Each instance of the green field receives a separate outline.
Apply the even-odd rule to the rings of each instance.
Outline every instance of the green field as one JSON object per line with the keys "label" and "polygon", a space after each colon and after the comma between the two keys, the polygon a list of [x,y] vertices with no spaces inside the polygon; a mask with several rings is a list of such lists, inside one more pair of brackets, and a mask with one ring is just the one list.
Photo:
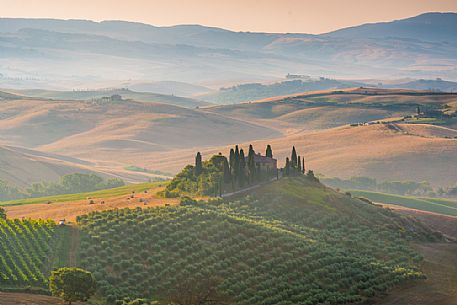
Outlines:
{"label": "green field", "polygon": [[107,198],[112,197],[119,196],[132,193],[133,191],[138,192],[142,192],[146,190],[164,185],[166,185],[166,182],[150,182],[152,183],[131,184],[124,186],[116,188],[101,190],[92,192],[73,194],[68,194],[51,196],[47,197],[31,198],[0,202],[0,206],[22,205],[33,204],[40,204],[50,202],[60,202],[80,200],[86,199],[89,197],[94,199],[101,198]]}
{"label": "green field", "polygon": [[421,258],[409,245],[409,241],[435,240],[434,234],[414,220],[336,192],[316,182],[302,178],[285,178],[254,190],[248,195],[235,195],[229,199],[201,202],[183,206],[172,206],[143,209],[127,209],[92,213],[79,217],[78,223],[82,231],[81,247],[79,253],[81,267],[93,272],[100,292],[110,304],[116,304],[116,300],[127,298],[148,298],[170,303],[185,304],[183,298],[192,296],[195,304],[201,303],[198,296],[204,294],[222,304],[234,303],[243,305],[266,304],[351,304],[367,302],[401,282],[423,278],[419,268]]}
{"label": "green field", "polygon": [[355,196],[364,197],[372,201],[381,203],[397,205],[409,208],[420,210],[452,216],[457,216],[457,200],[437,198],[432,198],[412,197],[389,194],[368,191],[354,190],[349,190],[349,192]]}

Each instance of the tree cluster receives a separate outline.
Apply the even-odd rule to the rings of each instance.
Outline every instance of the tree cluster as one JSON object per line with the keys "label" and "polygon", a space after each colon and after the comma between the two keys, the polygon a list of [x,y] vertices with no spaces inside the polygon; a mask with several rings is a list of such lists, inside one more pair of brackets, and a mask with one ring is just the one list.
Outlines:
{"label": "tree cluster", "polygon": [[[163,193],[165,197],[176,197],[184,195],[213,195],[217,196],[228,191],[234,191],[250,185],[255,184],[277,173],[267,172],[263,172],[255,160],[256,153],[251,144],[246,157],[245,151],[237,145],[230,149],[229,157],[228,159],[220,153],[214,156],[209,161],[203,161],[200,151],[196,154],[194,166],[188,165],[178,174],[174,178]],[[273,157],[272,147],[268,144],[265,154],[269,159]]]}
{"label": "tree cluster", "polygon": [[20,189],[0,180],[0,200],[10,200],[58,195],[97,191],[97,190],[108,189],[123,186],[125,185],[124,181],[118,178],[105,179],[95,174],[89,174],[75,173],[62,176],[58,182],[46,182],[34,183],[28,188],[24,189]]}
{"label": "tree cluster", "polygon": [[304,157],[299,156],[296,151],[295,146],[293,146],[291,155],[290,160],[288,156],[286,159],[285,166],[283,170],[283,175],[286,176],[293,176],[304,175],[305,173],[305,164]]}
{"label": "tree cluster", "polygon": [[86,301],[96,292],[96,283],[91,273],[85,270],[78,268],[61,268],[52,272],[49,281],[49,288],[53,296],[59,297],[68,302],[69,305],[76,301]]}

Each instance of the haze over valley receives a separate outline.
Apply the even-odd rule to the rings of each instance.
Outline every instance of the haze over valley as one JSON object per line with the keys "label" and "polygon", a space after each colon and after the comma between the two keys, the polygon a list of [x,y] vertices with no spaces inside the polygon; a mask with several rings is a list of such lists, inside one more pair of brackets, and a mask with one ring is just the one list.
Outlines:
{"label": "haze over valley", "polygon": [[[155,10],[149,17],[175,12],[166,23],[148,24],[137,9],[151,10],[149,1],[133,0],[129,8],[100,0],[63,3],[70,6],[61,12],[59,4],[43,0],[43,7],[9,3],[0,19],[0,305],[27,304],[138,305],[326,305],[349,304],[401,305],[455,305],[457,277],[457,8],[443,10],[446,0],[434,2],[433,8],[406,0],[357,6],[349,0],[332,2],[332,8],[324,11],[311,2],[273,1],[260,5],[258,1],[195,1],[196,14],[178,0],[154,1]],[[321,34],[312,26],[309,33],[259,32],[251,30],[254,23],[260,27],[274,4],[277,16],[266,24],[290,25],[299,13],[304,24],[309,24],[302,6],[306,4],[308,11],[321,17],[322,27],[335,29]],[[224,25],[238,16],[242,32],[214,26],[214,15]],[[201,19],[201,24],[162,25],[189,17]],[[254,7],[258,13],[247,21],[242,18]],[[336,22],[333,8],[341,9],[341,22]],[[87,7],[87,18],[77,14],[81,7]],[[372,23],[357,24],[362,15]],[[336,30],[335,24],[353,24]]]}

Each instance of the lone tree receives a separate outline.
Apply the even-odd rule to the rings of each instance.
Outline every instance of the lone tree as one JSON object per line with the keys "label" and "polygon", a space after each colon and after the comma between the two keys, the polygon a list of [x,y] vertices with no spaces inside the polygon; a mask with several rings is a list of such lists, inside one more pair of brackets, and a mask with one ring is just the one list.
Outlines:
{"label": "lone tree", "polygon": [[53,296],[58,297],[68,302],[69,305],[76,301],[86,301],[95,293],[96,287],[96,283],[91,273],[85,270],[77,268],[60,268],[60,269],[53,271],[49,279],[49,288]]}
{"label": "lone tree", "polygon": [[302,161],[302,173],[305,174],[305,160],[303,156]]}
{"label": "lone tree", "polygon": [[268,144],[266,148],[266,157],[273,158],[272,150],[270,145]]}
{"label": "lone tree", "polygon": [[195,175],[198,176],[201,174],[203,169],[202,164],[202,157],[200,152],[197,152],[197,154],[195,160]]}

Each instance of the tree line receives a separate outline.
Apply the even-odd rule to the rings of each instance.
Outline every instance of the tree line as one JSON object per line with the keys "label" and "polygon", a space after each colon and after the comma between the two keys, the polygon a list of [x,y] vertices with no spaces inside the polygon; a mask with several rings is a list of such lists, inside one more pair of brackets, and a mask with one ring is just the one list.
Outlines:
{"label": "tree line", "polygon": [[88,192],[118,187],[125,185],[124,181],[118,178],[105,179],[94,174],[89,174],[75,173],[62,176],[58,182],[45,182],[33,183],[30,187],[23,189],[13,186],[11,186],[7,183],[0,180],[0,200],[10,200],[49,196],[65,194]]}
{"label": "tree line", "polygon": [[[256,164],[255,159],[256,152],[251,144],[249,147],[247,158],[245,156],[244,150],[237,145],[235,147],[230,149],[229,159],[219,154],[223,163],[222,171],[223,183],[231,185],[233,190],[244,187],[244,186],[253,184],[260,181],[268,175],[273,173],[263,172],[261,171],[260,164]],[[202,159],[200,151],[198,152],[195,159],[195,173],[198,177],[202,172]],[[273,159],[272,149],[270,145],[267,144],[265,156]]]}
{"label": "tree line", "polygon": [[357,189],[380,192],[401,195],[436,197],[457,197],[457,185],[445,188],[441,187],[435,188],[427,181],[420,182],[412,181],[387,181],[389,180],[379,181],[373,177],[360,176],[356,176],[345,179],[335,177],[331,178],[321,178],[322,182],[331,187],[346,189]]}

